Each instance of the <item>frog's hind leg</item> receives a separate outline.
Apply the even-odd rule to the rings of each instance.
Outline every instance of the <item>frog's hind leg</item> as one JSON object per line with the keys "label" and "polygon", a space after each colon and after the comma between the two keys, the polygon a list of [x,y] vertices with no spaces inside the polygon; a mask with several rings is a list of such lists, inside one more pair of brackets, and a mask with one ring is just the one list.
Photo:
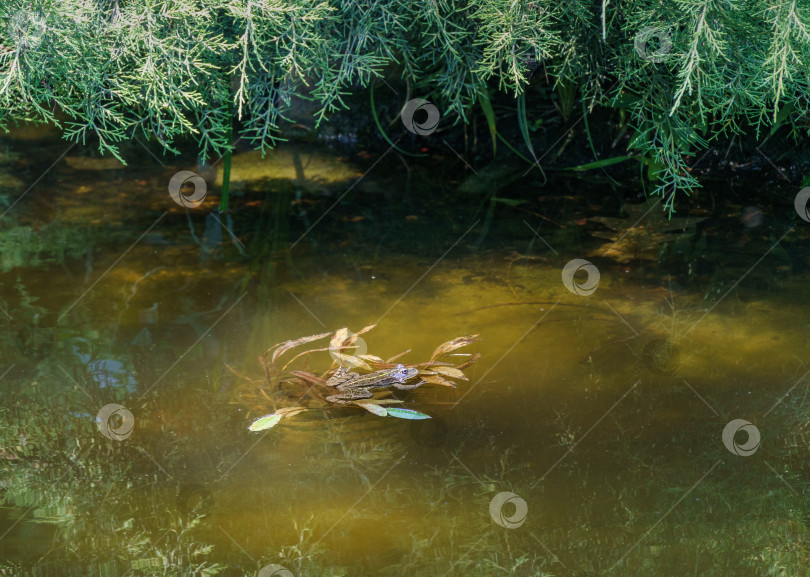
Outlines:
{"label": "frog's hind leg", "polygon": [[394,383],[393,386],[394,388],[402,390],[411,390],[416,388],[420,386],[426,382],[421,380],[415,384]]}
{"label": "frog's hind leg", "polygon": [[364,389],[359,389],[357,390],[352,390],[351,393],[346,393],[328,396],[326,400],[333,403],[346,404],[351,403],[358,399],[364,399],[371,398],[373,395],[372,391]]}
{"label": "frog's hind leg", "polygon": [[[340,384],[344,383],[352,379],[352,373],[350,373],[348,369],[344,367],[340,367],[326,382],[326,386],[335,387]],[[357,376],[355,373],[354,375],[355,379]]]}

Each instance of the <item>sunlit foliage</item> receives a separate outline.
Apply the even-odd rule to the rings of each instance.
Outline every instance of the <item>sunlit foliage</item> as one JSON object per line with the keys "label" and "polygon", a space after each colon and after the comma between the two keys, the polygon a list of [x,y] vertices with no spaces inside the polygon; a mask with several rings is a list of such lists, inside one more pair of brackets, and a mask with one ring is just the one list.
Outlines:
{"label": "sunlit foliage", "polygon": [[575,89],[588,109],[601,104],[629,110],[635,135],[630,144],[657,176],[657,192],[670,209],[676,193],[697,187],[684,158],[705,148],[711,139],[753,127],[789,124],[795,137],[807,127],[810,50],[810,4],[793,0],[680,0],[609,2],[534,0],[337,1],[316,0],[11,0],[0,7],[0,126],[16,119],[62,121],[66,139],[97,142],[101,150],[118,154],[117,144],[138,135],[155,138],[168,150],[173,150],[181,137],[194,137],[204,156],[220,155],[231,147],[229,136],[233,118],[241,118],[248,140],[264,151],[279,139],[278,126],[295,94],[317,99],[319,122],[345,106],[345,97],[394,69],[409,83],[411,94],[434,99],[446,117],[468,120],[475,103],[486,99],[487,84],[517,97],[524,92],[539,64],[545,76],[572,95]]}

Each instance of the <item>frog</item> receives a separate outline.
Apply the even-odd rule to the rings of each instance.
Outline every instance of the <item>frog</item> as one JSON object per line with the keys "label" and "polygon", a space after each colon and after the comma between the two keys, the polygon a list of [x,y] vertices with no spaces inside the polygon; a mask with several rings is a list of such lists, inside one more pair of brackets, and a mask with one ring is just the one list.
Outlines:
{"label": "frog", "polygon": [[403,390],[409,390],[414,389],[422,385],[424,381],[420,381],[414,384],[404,384],[419,374],[419,370],[411,367],[406,367],[402,364],[398,364],[394,367],[377,371],[363,375],[351,372],[347,368],[342,367],[336,371],[334,375],[327,380],[326,385],[337,388],[340,393],[326,397],[329,402],[342,404],[351,403],[358,399],[367,399],[373,396],[372,390],[392,387]]}

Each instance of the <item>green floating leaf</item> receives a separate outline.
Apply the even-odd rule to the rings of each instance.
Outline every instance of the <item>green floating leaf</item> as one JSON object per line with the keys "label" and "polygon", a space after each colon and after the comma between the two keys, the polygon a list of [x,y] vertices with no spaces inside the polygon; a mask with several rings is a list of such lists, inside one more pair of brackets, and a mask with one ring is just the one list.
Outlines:
{"label": "green floating leaf", "polygon": [[275,413],[263,416],[253,421],[249,427],[249,431],[257,432],[271,428],[278,424],[281,419],[286,415],[283,414]]}
{"label": "green floating leaf", "polygon": [[413,420],[419,420],[432,418],[430,416],[420,412],[414,410],[398,408],[388,408],[387,410],[388,416],[404,419]]}

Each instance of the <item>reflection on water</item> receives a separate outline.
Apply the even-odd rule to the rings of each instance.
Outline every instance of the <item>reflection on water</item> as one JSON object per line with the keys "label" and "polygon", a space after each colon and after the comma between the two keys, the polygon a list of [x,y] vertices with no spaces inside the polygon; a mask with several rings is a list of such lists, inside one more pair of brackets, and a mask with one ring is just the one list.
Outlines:
{"label": "reflection on water", "polygon": [[[625,251],[616,206],[572,209],[572,199],[560,196],[555,228],[504,205],[484,224],[474,211],[417,193],[408,198],[395,195],[395,181],[344,196],[350,165],[312,155],[290,174],[246,160],[231,220],[207,217],[216,205],[216,183],[199,211],[173,205],[165,185],[180,166],[105,167],[86,160],[60,166],[3,218],[0,290],[2,333],[0,461],[5,508],[0,523],[1,575],[298,575],[764,575],[803,575],[807,554],[806,414],[808,325],[803,298],[808,230],[790,222],[752,229],[721,213],[701,232],[688,228],[657,235],[634,234]],[[248,433],[248,423],[285,403],[310,402],[303,391],[269,389],[258,358],[273,343],[347,326],[353,330],[378,322],[366,339],[369,353],[385,358],[407,350],[406,361],[426,360],[437,345],[460,335],[483,335],[470,349],[484,354],[456,389],[429,384],[396,396],[433,419],[412,422],[373,415],[355,407],[307,411],[261,433]],[[332,361],[324,351],[301,366],[323,374]],[[612,226],[601,237],[582,227],[601,218]],[[311,163],[319,167],[315,189],[300,184]],[[579,264],[562,274],[569,260],[588,257],[592,268]],[[6,200],[22,192],[20,184],[4,191]]]}

